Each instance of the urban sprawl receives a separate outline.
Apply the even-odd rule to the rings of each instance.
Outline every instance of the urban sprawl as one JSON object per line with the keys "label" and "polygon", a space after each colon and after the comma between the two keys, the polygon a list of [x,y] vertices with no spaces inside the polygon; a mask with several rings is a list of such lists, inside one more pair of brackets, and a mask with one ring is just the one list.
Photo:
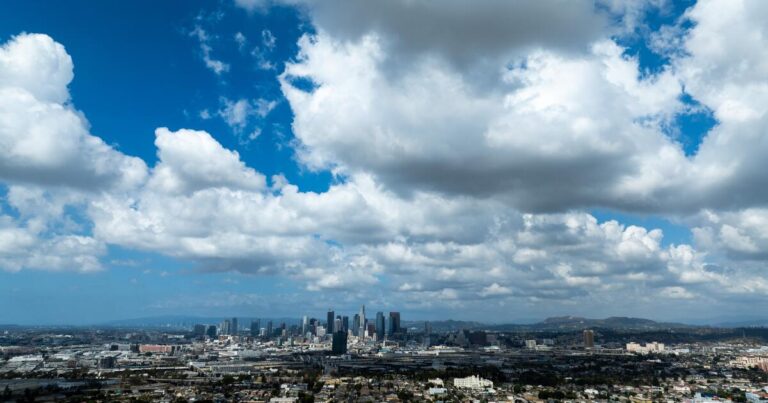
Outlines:
{"label": "urban sprawl", "polygon": [[322,320],[305,316],[297,321],[233,318],[214,323],[182,323],[148,326],[58,327],[27,327],[9,326],[0,328],[0,401],[23,401],[306,402],[356,401],[369,402],[431,401],[436,402],[589,402],[768,402],[768,329],[697,327],[618,317],[597,321],[572,317],[554,318],[532,325],[482,325],[472,322],[436,321],[402,322],[399,312],[378,312],[368,319],[364,306],[350,317],[329,310]]}

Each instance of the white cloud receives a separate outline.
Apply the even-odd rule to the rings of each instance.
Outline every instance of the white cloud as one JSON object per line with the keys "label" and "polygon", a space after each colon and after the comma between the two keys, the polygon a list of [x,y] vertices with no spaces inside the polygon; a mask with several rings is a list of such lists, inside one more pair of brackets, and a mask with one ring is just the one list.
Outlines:
{"label": "white cloud", "polygon": [[269,0],[234,0],[234,2],[237,6],[242,8],[250,12],[257,11],[262,11],[266,10],[269,4]]}
{"label": "white cloud", "polygon": [[694,225],[693,232],[696,243],[700,248],[714,252],[725,252],[731,259],[742,260],[754,260],[765,261],[768,257],[768,209],[762,208],[752,208],[737,211],[719,212],[708,211],[693,220]]}
{"label": "white cloud", "polygon": [[33,225],[27,226],[9,216],[0,215],[0,269],[11,272],[27,269],[57,271],[68,271],[91,272],[103,269],[98,259],[106,253],[105,244],[91,237],[75,235],[46,235]]}
{"label": "white cloud", "polygon": [[691,299],[695,297],[694,295],[683,287],[676,286],[674,287],[666,287],[661,290],[660,295],[663,297],[674,299]]}
{"label": "white cloud", "polygon": [[254,128],[248,135],[243,135],[246,128],[253,123],[259,125],[277,105],[277,101],[261,98],[253,100],[245,99],[241,99],[234,101],[226,98],[222,98],[222,108],[218,111],[218,115],[231,127],[242,143],[246,143],[255,139],[261,134],[261,127]]}
{"label": "white cloud", "polygon": [[[623,56],[622,49],[612,42],[597,42],[589,55],[565,57],[548,51],[536,51],[503,74],[507,91],[476,91],[469,77],[454,72],[437,59],[426,57],[396,78],[381,70],[388,56],[382,44],[386,39],[371,34],[356,42],[341,42],[322,32],[315,37],[304,37],[300,42],[301,52],[297,63],[289,64],[281,78],[283,91],[295,114],[293,129],[300,142],[299,159],[311,169],[334,169],[341,173],[370,172],[388,186],[406,192],[412,188],[431,189],[450,194],[480,196],[499,195],[518,207],[531,210],[556,210],[593,205],[645,208],[656,190],[666,184],[663,169],[686,164],[682,150],[648,122],[668,120],[679,106],[680,83],[667,72],[639,81],[637,61]],[[292,84],[294,77],[307,78],[319,86],[310,93]]]}
{"label": "white cloud", "polygon": [[153,190],[168,193],[187,193],[192,191],[214,187],[233,187],[239,189],[259,190],[266,188],[266,181],[263,175],[246,166],[240,161],[239,154],[235,151],[226,150],[206,132],[187,130],[183,129],[172,133],[168,128],[158,128],[156,132],[156,144],[160,161],[153,169],[148,185]]}
{"label": "white cloud", "polygon": [[248,41],[245,35],[241,32],[237,32],[234,36],[234,39],[237,44],[239,49],[242,50]]}
{"label": "white cloud", "polygon": [[41,102],[57,104],[63,104],[69,100],[69,93],[67,87],[74,77],[72,60],[62,45],[54,41],[46,35],[40,34],[23,34],[13,38],[2,46],[0,53],[0,88],[17,88],[26,90],[32,97]]}
{"label": "white cloud", "polygon": [[202,27],[198,25],[191,31],[189,35],[195,38],[199,44],[202,57],[206,67],[217,75],[220,75],[229,71],[230,69],[230,65],[220,60],[215,59],[212,57],[213,47],[210,45],[211,39],[209,35]]}
{"label": "white cloud", "polygon": [[275,48],[276,42],[277,39],[271,31],[267,29],[263,30],[262,30],[261,34],[262,38],[262,43],[264,47],[271,51]]}
{"label": "white cloud", "polygon": [[512,293],[511,289],[507,287],[501,286],[497,283],[492,283],[492,284],[482,289],[480,293],[481,296],[491,296],[508,295]]}
{"label": "white cloud", "polygon": [[114,187],[132,187],[142,182],[146,174],[146,166],[142,160],[123,155],[88,132],[88,124],[84,117],[68,103],[69,95],[67,87],[73,76],[73,68],[71,59],[62,46],[46,35],[24,34],[13,38],[0,49],[0,178],[13,183],[32,183],[50,186],[70,186],[87,189]]}

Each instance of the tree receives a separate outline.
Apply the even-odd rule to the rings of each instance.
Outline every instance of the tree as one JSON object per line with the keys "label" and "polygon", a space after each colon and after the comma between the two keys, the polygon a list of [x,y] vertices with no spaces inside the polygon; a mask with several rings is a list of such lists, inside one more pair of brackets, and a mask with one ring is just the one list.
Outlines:
{"label": "tree", "polygon": [[397,393],[398,398],[403,401],[412,401],[414,396],[412,392],[404,390],[399,390]]}
{"label": "tree", "polygon": [[314,395],[305,393],[303,392],[299,392],[298,399],[299,403],[314,403],[315,399],[314,400]]}

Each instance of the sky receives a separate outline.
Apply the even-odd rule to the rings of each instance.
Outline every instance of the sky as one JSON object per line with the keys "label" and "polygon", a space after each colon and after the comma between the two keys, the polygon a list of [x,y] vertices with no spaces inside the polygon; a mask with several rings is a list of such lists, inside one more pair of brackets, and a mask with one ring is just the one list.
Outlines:
{"label": "sky", "polygon": [[274,317],[323,316],[326,309],[353,313],[364,303],[370,311],[400,311],[405,319],[458,319],[505,323],[563,315],[595,317],[627,316],[703,324],[757,318],[768,297],[768,172],[763,161],[768,152],[768,31],[768,4],[755,0],[434,1],[262,0],[96,2],[81,0],[50,1],[6,1],[0,14],[0,308],[0,324],[91,324],[120,319],[166,315]]}

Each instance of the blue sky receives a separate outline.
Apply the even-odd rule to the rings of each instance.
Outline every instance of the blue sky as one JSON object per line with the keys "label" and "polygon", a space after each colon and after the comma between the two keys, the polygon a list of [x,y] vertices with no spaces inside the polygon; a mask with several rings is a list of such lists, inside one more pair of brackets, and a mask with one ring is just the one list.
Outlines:
{"label": "blue sky", "polygon": [[[294,9],[276,6],[268,15],[243,12],[226,3],[191,1],[112,3],[91,3],[84,0],[51,4],[34,2],[13,2],[7,5],[0,28],[0,33],[5,40],[22,32],[45,33],[59,39],[76,62],[76,76],[90,79],[73,81],[70,89],[73,102],[86,114],[94,133],[127,154],[138,156],[151,164],[156,160],[153,129],[163,126],[172,128],[193,127],[215,133],[218,141],[228,148],[242,149],[242,158],[249,165],[268,175],[281,173],[303,188],[324,191],[331,178],[326,174],[303,171],[292,162],[290,147],[279,146],[291,142],[291,110],[282,102],[261,125],[265,134],[244,148],[221,119],[201,119],[199,112],[219,109],[219,98],[264,97],[277,100],[281,96],[275,72],[297,52],[296,41],[308,28]],[[229,61],[232,70],[224,77],[215,76],[201,61],[199,44],[190,33],[198,26],[211,31],[216,56]],[[266,29],[277,38],[274,49],[265,53],[277,70],[263,71],[250,53],[258,46],[262,47],[262,34]],[[234,38],[238,31],[251,40],[242,51]]]}
{"label": "blue sky", "polygon": [[[260,43],[263,31],[268,30],[280,39],[266,57],[278,66],[297,52],[296,41],[305,29],[297,12],[290,8],[274,8],[268,15],[250,14],[225,3],[182,1],[160,3],[149,1],[129,3],[74,1],[53,3],[33,2],[13,2],[4,6],[5,11],[0,18],[0,36],[3,42],[22,32],[49,34],[65,45],[69,54],[76,60],[75,76],[90,78],[74,80],[70,88],[72,100],[87,116],[92,132],[126,154],[138,156],[151,164],[156,160],[154,129],[161,126],[174,128],[193,127],[209,131],[226,147],[239,150],[244,162],[266,174],[281,173],[303,189],[322,191],[328,187],[332,177],[327,173],[303,170],[293,162],[291,148],[283,146],[291,141],[291,110],[285,103],[279,104],[262,125],[264,133],[255,141],[242,146],[222,119],[201,119],[199,111],[219,109],[219,98],[259,97],[280,98],[280,93],[274,72],[259,69],[249,52]],[[110,270],[85,276],[68,273],[27,272],[17,273],[0,272],[0,305],[14,308],[2,320],[14,323],[83,323],[166,313],[147,306],[146,301],[164,301],[179,295],[212,298],[218,293],[269,293],[290,291],[294,288],[279,278],[257,278],[228,274],[210,274],[197,279],[181,272],[192,270],[192,264],[155,254],[111,247],[107,259]],[[216,55],[231,61],[232,71],[225,79],[213,74],[200,59],[199,44],[188,34],[198,25],[215,31]],[[234,37],[238,31],[256,41],[241,53]],[[195,306],[178,314],[230,314],[223,311],[206,311]],[[252,315],[257,313],[241,308],[233,309],[233,314]]]}
{"label": "blue sky", "polygon": [[[441,5],[397,1],[368,7],[350,2],[219,1],[9,2],[0,16],[0,87],[9,101],[0,105],[0,145],[8,157],[0,166],[4,198],[0,206],[0,299],[0,323],[86,323],[165,314],[265,316],[321,315],[326,307],[352,311],[363,302],[375,310],[402,310],[407,318],[444,318],[513,321],[559,314],[663,316],[657,319],[702,319],[730,314],[763,299],[768,286],[761,273],[768,236],[760,231],[765,196],[748,190],[763,183],[758,148],[744,148],[740,137],[760,144],[760,91],[761,69],[748,76],[725,65],[752,60],[727,41],[740,35],[724,31],[710,2],[520,2],[516,4],[488,1],[473,9],[458,0]],[[38,127],[42,105],[53,105],[82,120]],[[748,2],[727,17],[740,19],[747,31],[761,6]],[[39,150],[61,148],[62,164],[55,152],[38,162],[24,141],[32,138]],[[48,82],[67,97],[52,96],[34,83]],[[721,54],[709,51],[701,44],[721,37]],[[19,89],[33,96],[35,105],[17,98]],[[741,99],[726,84],[743,85]],[[657,303],[678,307],[660,314]],[[100,137],[107,149],[88,145]],[[75,79],[66,79],[71,62]]]}

